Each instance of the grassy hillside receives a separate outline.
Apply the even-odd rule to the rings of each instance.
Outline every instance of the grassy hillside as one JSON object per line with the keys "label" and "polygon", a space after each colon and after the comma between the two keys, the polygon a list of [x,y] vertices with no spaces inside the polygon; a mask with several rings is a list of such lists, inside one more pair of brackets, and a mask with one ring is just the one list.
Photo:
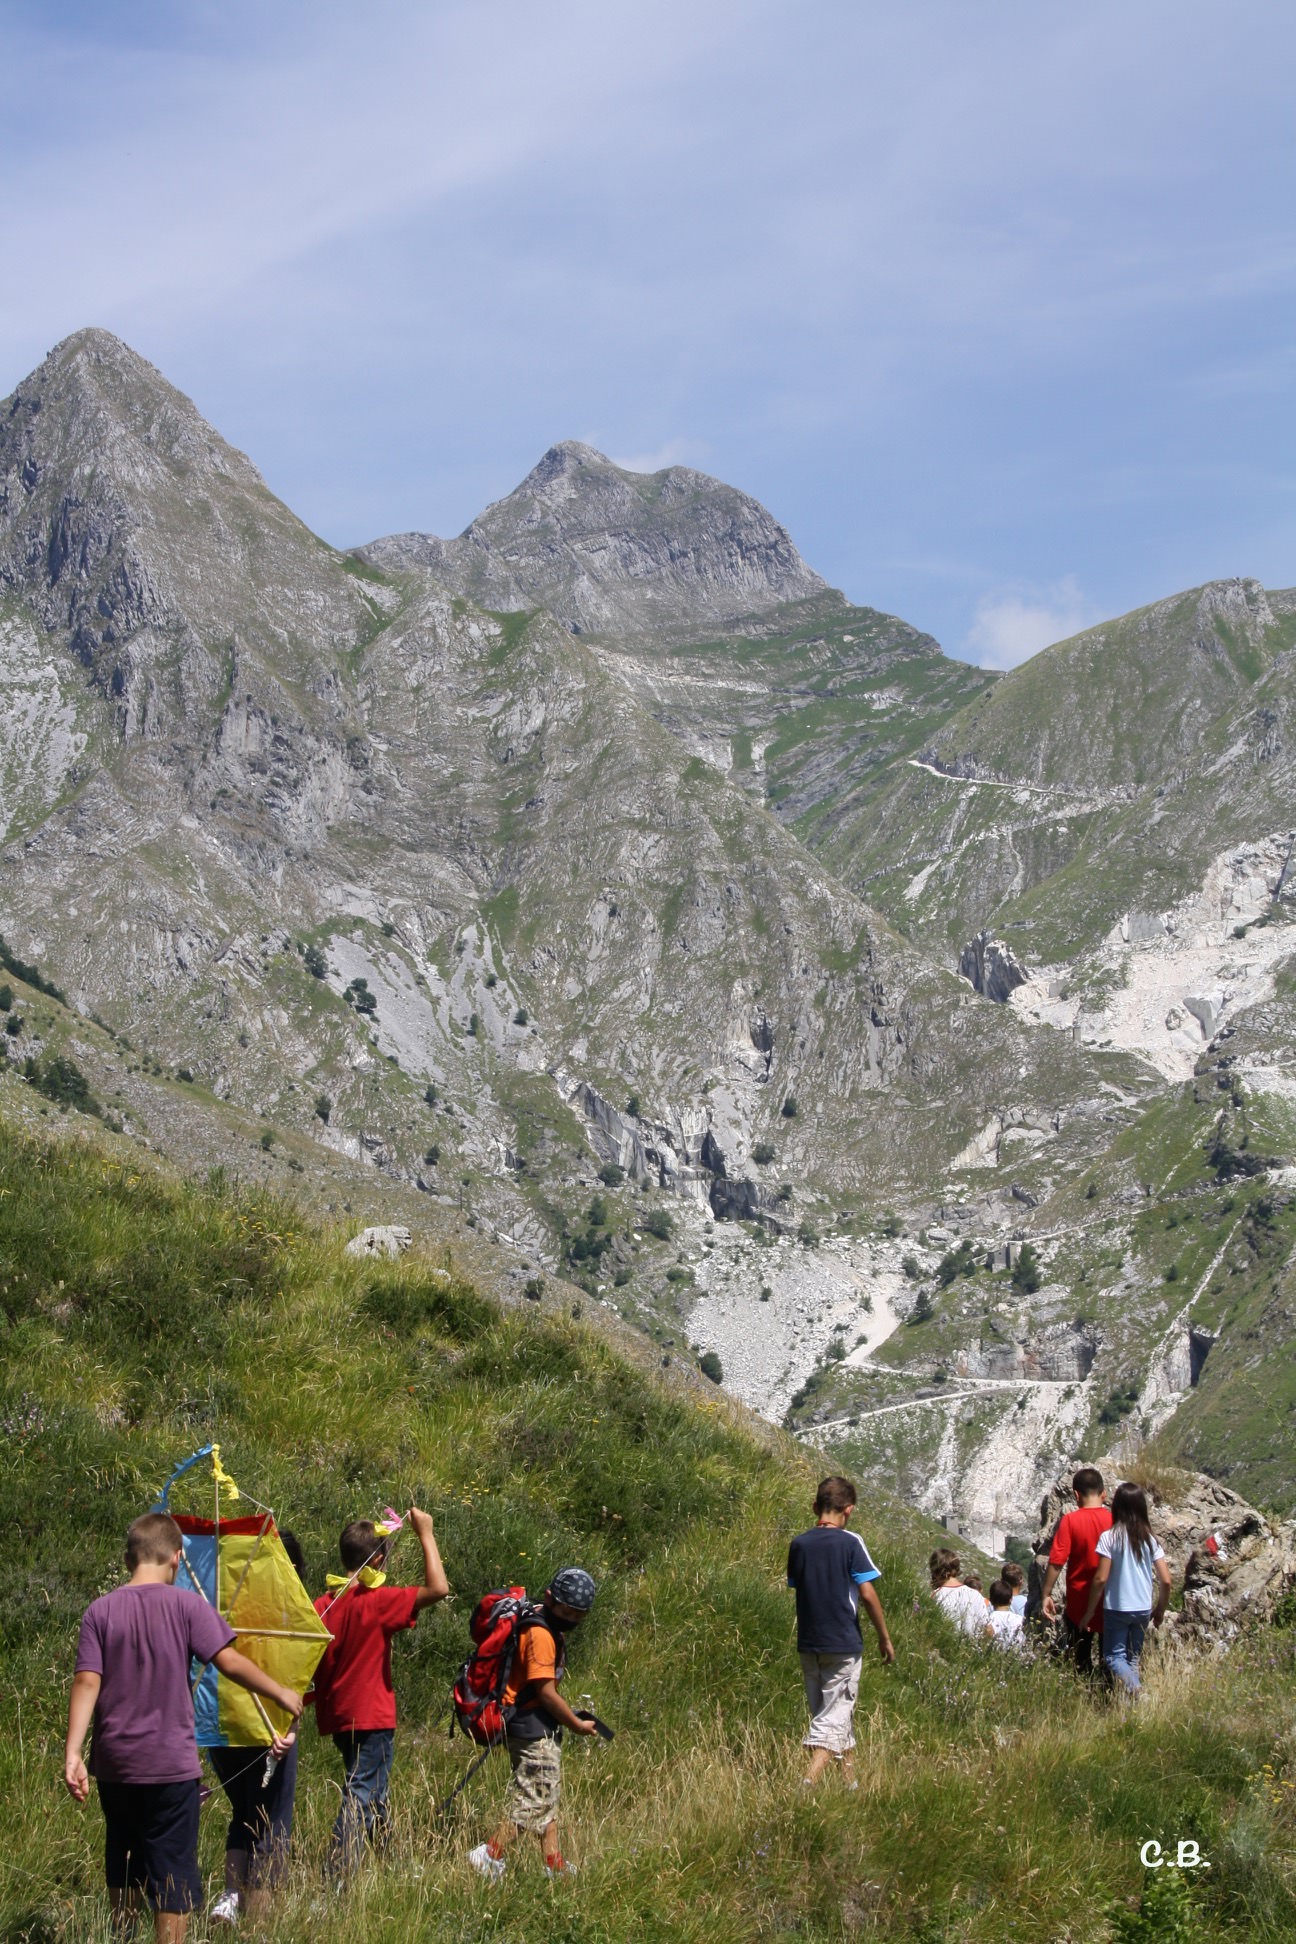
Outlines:
{"label": "grassy hillside", "polygon": [[[787,1535],[802,1523],[814,1471],[795,1447],[757,1442],[722,1399],[704,1407],[629,1366],[580,1317],[535,1309],[494,1310],[450,1266],[357,1264],[280,1200],[170,1180],[89,1140],[37,1138],[0,1124],[0,1284],[5,1350],[0,1429],[4,1516],[0,1619],[6,1678],[0,1697],[0,1839],[6,1859],[0,1936],[17,1941],[101,1938],[97,1816],[68,1803],[58,1779],[66,1694],[79,1611],[114,1579],[122,1532],[177,1458],[217,1433],[232,1472],[298,1531],[319,1584],[343,1519],[413,1495],[433,1508],[456,1598],[399,1643],[398,1834],[387,1858],[359,1879],[346,1905],[325,1901],[319,1863],[335,1802],[333,1754],[306,1728],[295,1877],[280,1902],[273,1935],[286,1941],[326,1928],[337,1944],[390,1935],[611,1944],[616,1940],[927,1938],[1290,1937],[1296,1930],[1288,1704],[1296,1656],[1291,1633],[1270,1634],[1203,1675],[1163,1663],[1139,1718],[1095,1706],[1053,1667],[1007,1668],[946,1634],[921,1589],[930,1528],[894,1504],[870,1501],[859,1522],[879,1554],[899,1658],[893,1670],[867,1659],[860,1702],[861,1791],[799,1787],[801,1708],[782,1560]],[[621,1730],[614,1746],[568,1749],[569,1808],[580,1877],[555,1888],[528,1857],[497,1890],[479,1884],[462,1860],[498,1806],[502,1773],[483,1772],[448,1830],[433,1813],[467,1758],[443,1733],[447,1686],[478,1591],[520,1577],[535,1586],[566,1559],[582,1560],[602,1582],[596,1613],[575,1646],[570,1687]],[[1137,1847],[1148,1837],[1197,1839],[1211,1863],[1183,1931],[1134,1908],[1143,1887]],[[204,1811],[203,1862],[213,1881],[224,1836],[220,1797]],[[1163,1899],[1187,1888],[1164,1874],[1151,1880]]]}
{"label": "grassy hillside", "polygon": [[1289,592],[1267,591],[1254,582],[1221,582],[1194,589],[1054,645],[975,695],[932,731],[924,752],[930,768],[896,764],[858,797],[843,792],[812,840],[822,858],[903,932],[948,950],[988,924],[1012,936],[1035,961],[1067,958],[1097,941],[1124,910],[1161,911],[1197,887],[1209,861],[1227,847],[1288,827],[1291,798],[1292,646],[1296,638],[1296,610]]}

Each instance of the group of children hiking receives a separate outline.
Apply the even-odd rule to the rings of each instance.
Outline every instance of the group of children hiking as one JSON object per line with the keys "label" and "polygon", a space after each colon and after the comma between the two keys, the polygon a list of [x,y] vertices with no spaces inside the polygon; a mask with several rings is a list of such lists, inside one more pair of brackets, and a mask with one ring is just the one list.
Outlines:
{"label": "group of children hiking", "polygon": [[[1064,1646],[1081,1672],[1091,1673],[1093,1640],[1101,1638],[1102,1666],[1108,1678],[1134,1697],[1140,1692],[1138,1663],[1148,1627],[1160,1627],[1169,1602],[1171,1575],[1162,1550],[1151,1531],[1146,1494],[1134,1483],[1121,1483],[1106,1506],[1103,1476],[1093,1467],[1082,1467],[1072,1479],[1076,1507],[1058,1521],[1038,1602],[1032,1609],[1021,1566],[1007,1561],[985,1596],[975,1575],[963,1573],[958,1555],[942,1547],[932,1553],[929,1564],[933,1597],[943,1613],[963,1634],[1009,1653],[1028,1652],[1027,1624],[1039,1634],[1056,1629],[1060,1617],[1052,1591],[1065,1571]],[[852,1482],[836,1475],[820,1482],[814,1502],[816,1525],[792,1541],[786,1578],[796,1594],[797,1640],[811,1722],[802,1743],[811,1752],[805,1783],[812,1787],[834,1763],[848,1788],[855,1788],[853,1717],[862,1663],[861,1610],[873,1625],[883,1662],[896,1658],[876,1586],[880,1574],[860,1537],[847,1529],[857,1501]]]}
{"label": "group of children hiking", "polygon": [[[105,1877],[116,1919],[132,1917],[147,1897],[163,1944],[179,1944],[201,1892],[197,1855],[200,1778],[189,1673],[194,1660],[276,1703],[297,1723],[306,1703],[235,1649],[235,1634],[209,1601],[174,1584],[184,1548],[181,1530],[167,1513],[137,1518],[126,1536],[130,1582],[93,1602],[82,1621],[69,1713],[64,1780],[78,1803],[90,1793],[82,1746],[93,1722],[93,1769],[105,1822]],[[537,1605],[519,1587],[484,1597],[471,1621],[477,1651],[465,1665],[453,1695],[459,1719],[479,1743],[506,1745],[512,1774],[508,1798],[495,1834],[468,1853],[471,1865],[490,1881],[504,1876],[509,1848],[520,1833],[535,1833],[550,1876],[569,1873],[558,1842],[562,1734],[610,1734],[595,1717],[572,1710],[560,1692],[567,1638],[592,1609],[596,1585],[584,1569],[567,1566],[554,1575]],[[330,1869],[339,1880],[385,1834],[396,1715],[390,1641],[450,1591],[429,1514],[413,1507],[408,1518],[423,1551],[423,1580],[417,1585],[389,1586],[384,1571],[388,1541],[367,1520],[347,1525],[340,1538],[341,1572],[315,1604],[332,1637],[316,1672],[312,1694],[318,1730],[332,1737],[342,1762],[341,1801],[330,1844]],[[855,1788],[853,1720],[862,1664],[861,1613],[869,1619],[884,1663],[896,1658],[877,1587],[880,1573],[862,1539],[848,1528],[858,1497],[850,1480],[834,1475],[819,1482],[813,1506],[816,1523],[790,1544],[785,1576],[796,1597],[797,1644],[810,1716],[808,1787],[833,1766]],[[1147,1625],[1161,1625],[1171,1579],[1140,1488],[1123,1483],[1105,1507],[1101,1475],[1086,1466],[1072,1480],[1077,1508],[1058,1521],[1037,1615],[1055,1627],[1054,1585],[1066,1571],[1065,1638],[1079,1668],[1091,1668],[1093,1638],[1101,1630],[1103,1664],[1115,1680],[1137,1694],[1139,1657]],[[294,1731],[263,1748],[209,1751],[231,1806],[224,1893],[209,1913],[217,1922],[255,1914],[284,1866],[291,1829],[297,1753]],[[930,1561],[934,1600],[961,1632],[1009,1650],[1022,1647],[1026,1600],[1020,1569],[1007,1564],[986,1599],[952,1552],[939,1548]],[[301,1573],[301,1553],[287,1532],[284,1546]]]}
{"label": "group of children hiking", "polygon": [[[64,1772],[67,1789],[78,1803],[86,1802],[93,1773],[105,1823],[105,1876],[115,1925],[124,1929],[149,1904],[159,1944],[180,1944],[202,1892],[197,1856],[201,1782],[191,1684],[191,1664],[207,1665],[285,1711],[295,1726],[265,1746],[208,1750],[231,1806],[224,1891],[209,1910],[211,1920],[228,1923],[259,1915],[286,1862],[293,1817],[298,1723],[307,1701],[236,1650],[235,1633],[207,1599],[174,1583],[183,1557],[183,1533],[169,1514],[156,1510],[133,1521],[125,1545],[129,1582],[92,1602],[82,1619],[70,1702]],[[329,1872],[341,1882],[368,1844],[380,1845],[386,1833],[396,1714],[390,1642],[450,1591],[430,1515],[412,1507],[408,1519],[423,1551],[423,1579],[418,1585],[389,1586],[384,1569],[389,1541],[368,1520],[349,1523],[340,1538],[341,1573],[328,1576],[329,1591],[313,1602],[331,1634],[310,1694],[320,1734],[331,1736],[342,1762],[341,1801],[330,1844]],[[574,1712],[560,1694],[567,1637],[594,1605],[595,1581],[580,1567],[564,1567],[549,1583],[540,1602],[527,1602],[522,1588],[486,1597],[473,1618],[474,1640],[491,1639],[489,1663],[482,1648],[467,1662],[454,1694],[460,1719],[475,1739],[506,1746],[512,1777],[503,1817],[491,1838],[470,1852],[469,1862],[489,1879],[503,1876],[508,1847],[521,1831],[536,1834],[550,1876],[569,1871],[558,1844],[562,1734],[610,1734],[595,1718]],[[299,1575],[305,1562],[291,1532],[279,1535]],[[92,1729],[90,1769],[82,1752]],[[486,1730],[480,1723],[486,1706],[494,1711]]]}
{"label": "group of children hiking", "polygon": [[[1021,1568],[1006,1564],[986,1601],[973,1577],[962,1573],[957,1554],[942,1548],[931,1554],[930,1571],[934,1599],[952,1622],[969,1636],[991,1638],[996,1645],[1026,1651],[1028,1623],[1039,1633],[1062,1625],[1062,1644],[1082,1674],[1098,1673],[1093,1660],[1094,1641],[1100,1641],[1101,1672],[1133,1695],[1140,1693],[1138,1665],[1148,1626],[1158,1629],[1168,1608],[1171,1578],[1162,1548],[1151,1532],[1146,1494],[1129,1481],[1118,1486],[1108,1508],[1102,1475],[1091,1466],[1076,1471],[1071,1486],[1076,1506],[1061,1517],[1054,1533],[1038,1602],[1029,1607]],[[1065,1572],[1065,1609],[1060,1615],[1053,1589]]]}

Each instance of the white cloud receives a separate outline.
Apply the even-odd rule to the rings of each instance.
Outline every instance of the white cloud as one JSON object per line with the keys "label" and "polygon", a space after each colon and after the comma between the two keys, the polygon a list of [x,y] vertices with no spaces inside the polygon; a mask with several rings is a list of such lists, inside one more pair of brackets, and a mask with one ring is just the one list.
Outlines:
{"label": "white cloud", "polygon": [[626,456],[611,456],[613,464],[625,471],[644,474],[650,474],[676,465],[693,465],[699,456],[699,449],[695,443],[684,439],[677,438],[666,441],[655,449]]}
{"label": "white cloud", "polygon": [[983,667],[1006,670],[1017,666],[1051,644],[1066,639],[1102,617],[1084,596],[1074,578],[1069,576],[1050,587],[1024,593],[1017,590],[986,596],[980,600],[965,642],[969,658]]}

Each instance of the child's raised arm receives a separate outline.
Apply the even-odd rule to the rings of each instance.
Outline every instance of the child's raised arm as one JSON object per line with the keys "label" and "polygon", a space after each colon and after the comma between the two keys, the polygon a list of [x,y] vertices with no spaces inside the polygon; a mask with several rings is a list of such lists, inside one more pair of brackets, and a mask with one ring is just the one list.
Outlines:
{"label": "child's raised arm", "polygon": [[423,1554],[425,1578],[423,1587],[418,1590],[415,1602],[416,1611],[444,1599],[449,1593],[449,1583],[441,1560],[430,1513],[412,1506],[409,1513],[410,1523],[419,1539]]}

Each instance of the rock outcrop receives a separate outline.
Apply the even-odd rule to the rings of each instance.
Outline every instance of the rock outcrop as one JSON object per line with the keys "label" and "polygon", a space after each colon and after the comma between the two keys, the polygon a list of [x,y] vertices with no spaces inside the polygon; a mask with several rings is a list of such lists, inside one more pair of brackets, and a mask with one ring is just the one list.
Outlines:
{"label": "rock outcrop", "polygon": [[373,1257],[395,1259],[410,1249],[412,1241],[411,1231],[403,1225],[379,1225],[367,1227],[346,1244],[344,1252],[350,1256],[365,1258]]}
{"label": "rock outcrop", "polygon": [[997,1003],[1005,1003],[1016,988],[1028,983],[1030,976],[1010,946],[995,938],[989,930],[982,930],[962,949],[958,964],[958,971],[980,995]]}

